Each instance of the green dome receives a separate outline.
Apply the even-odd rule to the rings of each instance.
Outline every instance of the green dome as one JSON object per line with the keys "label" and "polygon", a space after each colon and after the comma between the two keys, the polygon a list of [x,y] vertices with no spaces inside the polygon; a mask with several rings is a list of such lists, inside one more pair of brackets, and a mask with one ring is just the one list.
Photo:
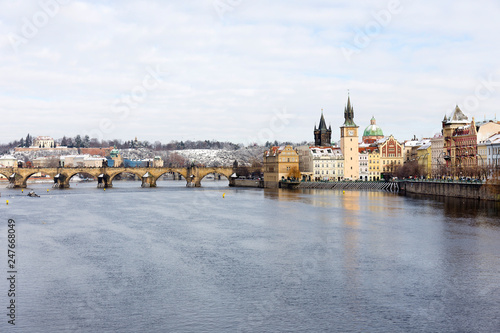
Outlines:
{"label": "green dome", "polygon": [[376,121],[374,117],[372,117],[371,122],[371,123],[364,131],[363,136],[367,137],[370,136],[384,136],[382,129],[377,125],[376,126]]}
{"label": "green dome", "polygon": [[113,150],[110,152],[110,156],[113,157],[117,157],[119,155],[119,151],[116,147],[116,145]]}

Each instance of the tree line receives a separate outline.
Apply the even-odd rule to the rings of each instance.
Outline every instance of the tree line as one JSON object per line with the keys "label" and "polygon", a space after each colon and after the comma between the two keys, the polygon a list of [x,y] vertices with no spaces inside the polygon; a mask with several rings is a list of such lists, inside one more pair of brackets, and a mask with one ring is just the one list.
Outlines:
{"label": "tree line", "polygon": [[[151,150],[160,151],[195,149],[219,149],[236,150],[242,148],[243,144],[237,144],[230,142],[223,142],[215,140],[180,141],[174,140],[167,143],[163,143],[159,141],[152,143],[146,140],[142,141],[136,139],[130,140],[123,140],[119,139],[107,140],[99,140],[95,138],[91,138],[87,135],[77,135],[74,137],[65,136],[55,140],[55,146],[62,146],[70,148],[100,148],[115,147],[119,149],[133,149],[146,148]],[[6,144],[0,144],[0,151],[5,153],[14,148],[20,147],[25,148],[32,147],[36,139],[29,134],[21,139],[12,141]]]}

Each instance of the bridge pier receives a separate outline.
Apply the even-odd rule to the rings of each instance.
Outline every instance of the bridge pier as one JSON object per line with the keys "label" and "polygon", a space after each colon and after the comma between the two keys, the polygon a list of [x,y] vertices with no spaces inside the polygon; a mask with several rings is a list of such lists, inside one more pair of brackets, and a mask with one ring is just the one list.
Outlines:
{"label": "bridge pier", "polygon": [[156,180],[158,179],[156,178],[148,172],[147,174],[142,177],[142,182],[141,187],[157,187]]}
{"label": "bridge pier", "polygon": [[27,186],[25,179],[20,175],[16,173],[13,173],[9,178],[9,187],[12,188],[26,188]]}
{"label": "bridge pier", "polygon": [[97,181],[98,181],[97,188],[111,188],[113,187],[112,182],[109,176],[104,174],[100,174],[99,176],[98,174]]}
{"label": "bridge pier", "polygon": [[70,188],[69,179],[63,174],[59,173],[55,176],[54,177],[54,183],[53,188],[60,188],[58,189]]}

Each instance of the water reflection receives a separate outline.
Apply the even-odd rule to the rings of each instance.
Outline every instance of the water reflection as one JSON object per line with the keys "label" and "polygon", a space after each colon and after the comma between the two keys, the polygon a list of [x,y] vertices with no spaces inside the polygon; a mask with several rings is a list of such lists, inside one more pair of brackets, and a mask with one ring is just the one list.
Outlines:
{"label": "water reflection", "polygon": [[[422,204],[429,205],[436,208],[442,208],[445,216],[455,219],[473,219],[474,222],[480,222],[482,217],[500,217],[500,202],[487,201],[483,200],[464,199],[458,198],[439,196],[426,196],[415,194],[407,194],[406,197],[420,201]],[[500,226],[500,220],[493,221],[495,225]],[[488,221],[492,222],[489,218]]]}
{"label": "water reflection", "polygon": [[238,327],[254,332],[498,332],[497,315],[499,294],[498,279],[500,275],[498,207],[490,204],[442,198],[435,199],[399,196],[383,192],[334,191],[330,190],[273,190],[229,188],[226,182],[189,190],[181,181],[177,188],[166,182],[156,189],[142,189],[137,182],[122,182],[108,191],[99,190],[92,184],[82,184],[67,190],[46,192],[43,186],[37,186],[40,198],[29,198],[18,190],[2,191],[11,203],[0,208],[19,223],[19,241],[22,246],[23,282],[20,300],[22,314],[21,331],[32,332],[102,331],[139,332],[236,332]]}

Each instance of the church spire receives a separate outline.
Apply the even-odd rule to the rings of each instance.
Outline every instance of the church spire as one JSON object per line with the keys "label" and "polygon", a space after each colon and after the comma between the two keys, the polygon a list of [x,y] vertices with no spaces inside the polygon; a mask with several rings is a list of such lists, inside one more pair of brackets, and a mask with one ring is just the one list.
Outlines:
{"label": "church spire", "polygon": [[325,130],[327,129],[326,122],[324,118],[323,112],[323,108],[321,111],[321,116],[319,126],[319,130]]}
{"label": "church spire", "polygon": [[350,100],[350,96],[348,93],[348,98],[347,105],[344,110],[344,117],[345,121],[343,126],[346,127],[357,127],[357,126],[354,122],[354,111]]}

